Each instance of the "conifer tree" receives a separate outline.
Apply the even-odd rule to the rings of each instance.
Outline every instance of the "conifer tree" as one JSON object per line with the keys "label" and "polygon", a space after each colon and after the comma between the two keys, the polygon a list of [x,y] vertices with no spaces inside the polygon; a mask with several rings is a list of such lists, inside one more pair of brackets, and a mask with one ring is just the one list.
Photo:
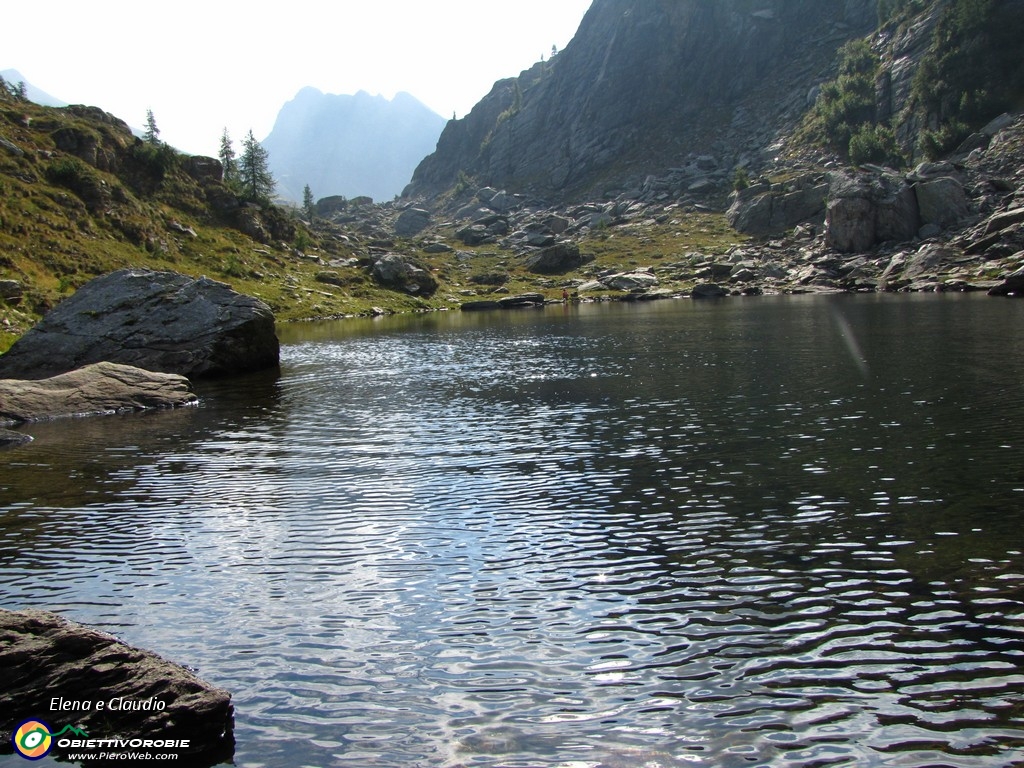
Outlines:
{"label": "conifer tree", "polygon": [[310,223],[312,223],[314,219],[316,207],[314,197],[310,186],[306,184],[303,191],[303,210]]}
{"label": "conifer tree", "polygon": [[222,134],[219,152],[219,158],[222,164],[223,172],[223,181],[227,184],[231,184],[237,181],[238,177],[238,165],[235,152],[227,128],[225,127]]}
{"label": "conifer tree", "polygon": [[156,124],[155,118],[152,109],[147,109],[146,124],[146,129],[144,135],[144,140],[149,144],[156,145],[160,144],[159,136],[160,132]]}
{"label": "conifer tree", "polygon": [[269,156],[266,150],[257,142],[251,129],[242,144],[243,150],[238,166],[238,176],[243,195],[247,199],[254,202],[269,203],[275,188],[275,181],[269,169]]}

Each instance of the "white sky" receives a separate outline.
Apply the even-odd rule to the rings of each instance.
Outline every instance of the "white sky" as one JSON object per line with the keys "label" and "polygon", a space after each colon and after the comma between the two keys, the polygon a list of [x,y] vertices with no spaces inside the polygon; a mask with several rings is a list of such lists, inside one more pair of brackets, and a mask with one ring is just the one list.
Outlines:
{"label": "white sky", "polygon": [[225,126],[237,145],[251,128],[259,141],[267,137],[280,108],[306,85],[332,94],[350,94],[363,90],[390,98],[405,90],[446,118],[464,116],[498,79],[515,75],[569,43],[592,0],[300,0],[263,4],[245,0],[17,0],[3,3],[2,22],[8,32],[0,49],[0,70],[17,69],[28,82],[58,99],[100,107],[136,127],[144,127],[147,109],[152,109],[162,140],[187,153],[216,156]]}

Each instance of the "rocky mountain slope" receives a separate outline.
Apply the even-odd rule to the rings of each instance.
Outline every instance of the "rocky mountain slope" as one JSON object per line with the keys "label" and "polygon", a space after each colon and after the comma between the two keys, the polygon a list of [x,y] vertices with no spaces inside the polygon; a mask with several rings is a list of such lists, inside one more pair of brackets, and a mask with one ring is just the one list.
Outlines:
{"label": "rocky mountain slope", "polygon": [[269,153],[271,170],[277,181],[277,193],[286,200],[302,202],[304,186],[308,185],[317,197],[340,195],[348,197],[366,196],[386,201],[399,194],[408,183],[418,162],[433,150],[446,121],[409,94],[400,93],[390,100],[361,91],[354,95],[325,94],[314,88],[304,88],[280,110],[272,131],[262,144]]}
{"label": "rocky mountain slope", "polygon": [[[448,123],[435,152],[418,167],[405,199],[459,222],[462,242],[510,248],[531,265],[539,248],[588,247],[617,238],[619,248],[650,263],[625,277],[569,255],[553,273],[578,276],[569,286],[585,292],[629,285],[632,298],[677,293],[679,283],[714,283],[712,294],[831,290],[991,290],[995,293],[1019,293],[1024,256],[1021,228],[1024,174],[1019,110],[1024,109],[1024,66],[1016,50],[1024,29],[1023,0],[833,0],[627,2],[596,0],[570,46],[554,60],[498,83],[465,119]],[[703,216],[706,231],[725,209],[729,226],[751,238],[717,259],[685,223]],[[679,247],[671,254],[661,250],[665,228],[674,229]]]}
{"label": "rocky mountain slope", "polygon": [[875,0],[717,0],[595,0],[571,43],[552,60],[497,84],[465,118],[447,124],[435,152],[420,164],[405,195],[431,197],[451,188],[462,173],[476,183],[556,199],[599,197],[609,190],[640,183],[646,175],[689,164],[701,156],[730,171],[771,145],[780,133],[794,126],[808,107],[808,90],[833,61],[837,49],[847,40],[870,32],[877,20]]}

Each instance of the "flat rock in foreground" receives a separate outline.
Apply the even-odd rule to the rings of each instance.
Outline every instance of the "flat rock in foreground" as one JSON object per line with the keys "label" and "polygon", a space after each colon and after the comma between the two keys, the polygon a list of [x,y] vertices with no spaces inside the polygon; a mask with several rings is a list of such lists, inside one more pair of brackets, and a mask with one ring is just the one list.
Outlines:
{"label": "flat rock in foreground", "polygon": [[266,369],[279,365],[279,347],[272,310],[261,300],[238,293],[225,284],[204,277],[196,279],[175,272],[126,269],[95,278],[57,306],[0,357],[0,378],[40,379],[71,371],[92,363],[107,361],[194,378],[220,376]]}
{"label": "flat rock in foreground", "polygon": [[[218,762],[234,754],[233,711],[229,693],[209,685],[184,668],[150,652],[128,646],[112,636],[77,624],[50,612],[36,610],[14,611],[0,610],[0,744],[10,749],[12,732],[26,719],[38,718],[56,732],[70,726],[86,734],[89,739],[153,740],[162,742],[188,740],[188,746],[173,751],[191,758],[189,764]],[[68,738],[87,738],[72,734]]]}
{"label": "flat rock in foreground", "polygon": [[131,366],[104,362],[93,364],[80,369],[43,380],[0,379],[0,423],[34,421],[64,416],[96,414],[184,406],[198,401],[187,378],[176,374],[155,373]]}

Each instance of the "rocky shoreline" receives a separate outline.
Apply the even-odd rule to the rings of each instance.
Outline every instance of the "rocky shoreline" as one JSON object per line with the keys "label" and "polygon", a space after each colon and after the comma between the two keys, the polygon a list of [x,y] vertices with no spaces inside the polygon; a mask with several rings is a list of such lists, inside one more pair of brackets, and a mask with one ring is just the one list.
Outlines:
{"label": "rocky shoreline", "polygon": [[19,446],[31,440],[27,434],[4,427],[48,419],[196,405],[198,401],[187,376],[224,376],[278,366],[279,347],[273,315],[264,302],[235,292],[225,284],[202,278],[198,280],[177,273],[142,270],[122,270],[92,280],[50,313],[0,358],[0,386],[0,448]]}
{"label": "rocky shoreline", "polygon": [[38,610],[12,611],[0,609],[0,752],[12,752],[12,734],[27,718],[41,721],[54,736],[64,730],[67,739],[53,738],[51,752],[59,757],[75,751],[100,753],[157,750],[163,758],[171,751],[190,765],[213,765],[230,759],[234,750],[234,714],[230,694],[203,681],[192,672],[153,653],[129,646],[112,636],[68,620],[56,614]]}
{"label": "rocky shoreline", "polygon": [[[616,192],[607,200],[552,207],[535,198],[489,187],[433,213],[426,201],[410,201],[391,213],[378,211],[363,227],[415,240],[423,254],[447,248],[442,232],[450,231],[466,247],[491,246],[510,263],[535,276],[536,287],[550,291],[568,290],[581,299],[651,300],[665,297],[830,292],[919,291],[985,291],[997,296],[1021,295],[1024,264],[1024,115],[1003,115],[970,137],[947,162],[923,163],[903,173],[880,166],[846,167],[827,157],[780,161],[745,188],[726,197],[721,184],[679,185],[679,181],[718,166],[715,157],[695,156],[686,168],[673,169],[665,179],[651,176],[635,188]],[[717,255],[694,248],[625,270],[607,270],[596,266],[586,248],[595,235],[633,237],[637,242],[689,216],[725,211],[730,224],[748,240]],[[460,293],[472,310],[504,301],[501,274],[481,287],[466,286]],[[471,265],[477,251],[456,252],[456,256]]]}

